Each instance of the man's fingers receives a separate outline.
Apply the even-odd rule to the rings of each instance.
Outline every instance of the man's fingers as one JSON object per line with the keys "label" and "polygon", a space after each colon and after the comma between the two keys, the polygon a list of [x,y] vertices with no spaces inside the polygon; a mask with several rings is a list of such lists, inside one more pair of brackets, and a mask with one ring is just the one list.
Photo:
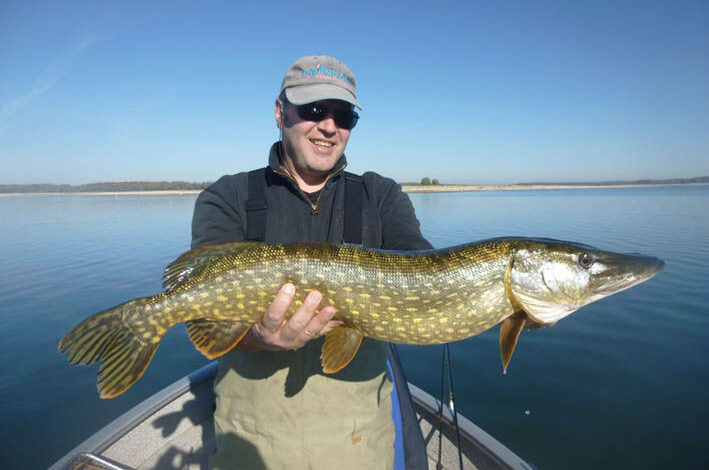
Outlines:
{"label": "man's fingers", "polygon": [[285,315],[293,299],[295,291],[295,287],[291,283],[287,283],[282,286],[271,305],[261,320],[263,327],[270,333],[276,333],[282,326],[285,320]]}
{"label": "man's fingers", "polygon": [[255,325],[252,336],[258,336],[261,350],[295,349],[301,347],[310,340],[326,334],[340,326],[343,322],[333,319],[336,312],[333,306],[325,306],[316,314],[318,306],[322,300],[322,294],[315,290],[310,292],[296,311],[290,318],[286,320],[286,314],[294,298],[295,289],[292,284],[288,283],[283,285],[259,324]]}
{"label": "man's fingers", "polygon": [[322,329],[320,332],[320,336],[326,335],[345,323],[340,320],[330,320]]}
{"label": "man's fingers", "polygon": [[[304,300],[301,306],[297,309],[295,313],[283,327],[281,335],[283,340],[288,341],[292,341],[296,339],[312,319],[316,309],[322,299],[322,294],[319,292],[314,290],[309,293]],[[316,334],[320,331],[310,331],[310,333]]]}
{"label": "man's fingers", "polygon": [[[336,312],[334,307],[330,306],[327,306],[322,308],[318,314],[313,317],[303,329],[299,338],[301,341],[306,342],[311,339],[325,335],[341,324],[340,320],[332,320]],[[328,328],[329,323],[333,323],[332,327]]]}

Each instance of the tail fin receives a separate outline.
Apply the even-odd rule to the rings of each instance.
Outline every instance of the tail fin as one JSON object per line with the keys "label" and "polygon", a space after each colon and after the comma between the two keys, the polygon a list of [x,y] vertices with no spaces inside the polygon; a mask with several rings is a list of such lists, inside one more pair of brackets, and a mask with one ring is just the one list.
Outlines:
{"label": "tail fin", "polygon": [[122,393],[132,386],[142,375],[152,359],[161,338],[140,338],[123,323],[122,312],[127,309],[142,309],[143,299],[136,299],[110,309],[97,313],[83,321],[60,340],[58,348],[62,354],[68,351],[68,361],[73,364],[90,364],[101,361],[98,374],[97,387],[101,398],[112,398]]}

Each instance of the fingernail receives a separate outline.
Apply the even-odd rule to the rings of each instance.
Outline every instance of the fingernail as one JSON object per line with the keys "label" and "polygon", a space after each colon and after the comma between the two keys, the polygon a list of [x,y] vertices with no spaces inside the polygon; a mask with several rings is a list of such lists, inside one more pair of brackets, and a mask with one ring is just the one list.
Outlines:
{"label": "fingernail", "polygon": [[334,317],[336,312],[335,311],[334,309],[326,309],[324,313],[325,316],[328,321]]}
{"label": "fingernail", "polygon": [[315,303],[319,303],[322,299],[322,294],[318,291],[314,291],[316,290],[309,292],[309,299]]}
{"label": "fingernail", "polygon": [[295,288],[293,284],[289,283],[286,283],[283,288],[283,291],[287,294],[292,296],[295,292]]}

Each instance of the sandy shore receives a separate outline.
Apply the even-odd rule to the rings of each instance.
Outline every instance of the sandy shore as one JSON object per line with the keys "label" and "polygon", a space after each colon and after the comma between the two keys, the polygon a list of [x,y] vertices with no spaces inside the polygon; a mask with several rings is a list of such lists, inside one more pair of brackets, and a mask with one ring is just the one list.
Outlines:
{"label": "sandy shore", "polygon": [[[425,186],[417,185],[402,185],[403,191],[409,193],[433,193],[456,192],[491,191],[547,190],[562,189],[593,189],[616,188],[632,188],[666,186],[686,186],[709,185],[709,183],[681,183],[679,184],[635,184],[613,185],[551,185],[516,185],[512,184],[502,185],[429,185]],[[199,194],[202,190],[159,190],[157,191],[124,191],[102,192],[64,192],[10,193],[0,193],[0,197],[35,196],[115,196],[135,196],[186,195]]]}

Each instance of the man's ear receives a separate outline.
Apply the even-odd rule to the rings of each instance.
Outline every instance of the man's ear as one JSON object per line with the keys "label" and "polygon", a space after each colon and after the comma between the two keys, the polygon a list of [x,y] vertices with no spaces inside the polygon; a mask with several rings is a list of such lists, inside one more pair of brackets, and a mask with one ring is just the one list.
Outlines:
{"label": "man's ear", "polygon": [[276,124],[279,129],[282,129],[282,126],[285,125],[285,103],[279,97],[275,101],[274,112],[275,114]]}

